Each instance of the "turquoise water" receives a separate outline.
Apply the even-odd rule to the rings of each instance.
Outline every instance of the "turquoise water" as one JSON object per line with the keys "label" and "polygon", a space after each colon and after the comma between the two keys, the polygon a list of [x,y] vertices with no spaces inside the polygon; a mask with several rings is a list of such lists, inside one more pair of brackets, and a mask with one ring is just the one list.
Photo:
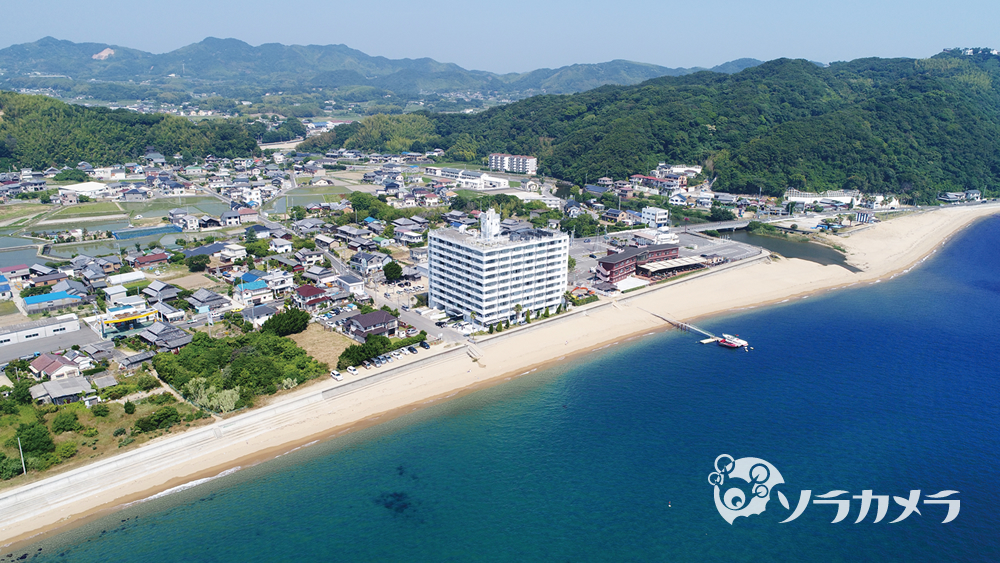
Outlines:
{"label": "turquoise water", "polygon": [[[993,505],[1000,494],[994,458],[1000,449],[1000,387],[996,376],[1000,350],[992,341],[1000,308],[1000,219],[994,218],[969,228],[914,271],[890,281],[838,290],[779,305],[712,318],[701,323],[708,331],[739,333],[755,348],[750,353],[700,345],[692,335],[673,332],[645,337],[334,440],[317,444],[181,492],[134,506],[11,555],[37,554],[39,561],[653,561],[1000,561],[1000,521]],[[844,521],[833,525],[834,506],[810,505],[795,522],[780,524],[790,513],[772,498],[763,514],[726,523],[716,511],[707,478],[719,454],[762,457],[780,470],[786,483],[778,487],[794,506],[803,488],[819,494],[838,489],[904,497],[914,488],[926,495],[949,489],[960,491],[961,515],[943,525],[945,508],[926,505],[902,522],[890,524],[902,511],[892,500],[885,521],[873,523],[875,509],[857,525],[858,500]]]}

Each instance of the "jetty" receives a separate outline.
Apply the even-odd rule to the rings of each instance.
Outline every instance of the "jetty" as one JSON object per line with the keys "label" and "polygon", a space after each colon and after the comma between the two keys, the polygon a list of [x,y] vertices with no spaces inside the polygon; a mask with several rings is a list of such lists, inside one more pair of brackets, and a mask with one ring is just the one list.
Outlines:
{"label": "jetty", "polygon": [[642,310],[654,316],[663,320],[678,329],[686,332],[699,333],[707,337],[706,339],[700,341],[701,344],[706,344],[718,341],[722,339],[712,334],[691,324],[675,320],[660,314],[640,308]]}

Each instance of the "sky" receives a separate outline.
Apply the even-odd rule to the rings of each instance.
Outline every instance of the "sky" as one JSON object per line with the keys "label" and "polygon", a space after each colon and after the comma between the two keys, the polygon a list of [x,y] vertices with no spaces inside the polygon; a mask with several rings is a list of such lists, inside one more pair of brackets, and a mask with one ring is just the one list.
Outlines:
{"label": "sky", "polygon": [[107,43],[161,54],[209,37],[238,38],[251,44],[343,44],[371,55],[392,58],[431,58],[471,69],[505,73],[622,59],[674,67],[709,67],[739,58],[802,58],[823,63],[867,57],[928,57],[950,47],[1000,47],[1000,1],[970,0],[955,5],[925,0],[842,0],[835,2],[703,0],[602,0],[511,0],[488,2],[441,0],[419,2],[391,0],[301,0],[285,3],[268,0],[174,0],[164,3],[126,1],[34,0],[8,3],[4,10],[5,28],[0,40],[0,48],[50,37],[78,42]]}

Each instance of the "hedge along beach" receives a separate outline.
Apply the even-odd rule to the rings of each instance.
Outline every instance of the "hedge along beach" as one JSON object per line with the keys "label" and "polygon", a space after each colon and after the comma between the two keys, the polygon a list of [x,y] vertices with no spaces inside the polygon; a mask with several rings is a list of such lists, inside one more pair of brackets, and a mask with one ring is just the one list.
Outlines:
{"label": "hedge along beach", "polygon": [[[331,437],[379,423],[421,407],[515,377],[570,356],[613,345],[626,339],[671,327],[662,317],[688,321],[702,316],[793,299],[823,290],[888,280],[926,258],[941,243],[974,220],[1000,212],[997,204],[933,209],[894,219],[836,241],[848,251],[848,261],[863,270],[859,273],[795,259],[756,260],[639,291],[481,340],[474,347],[457,347],[363,379],[339,383],[329,381],[300,390],[271,405],[177,435],[159,438],[137,449],[0,493],[0,543],[23,542],[40,533],[54,532],[128,503],[227,471],[265,461],[311,441]],[[733,327],[749,334],[753,327]]]}

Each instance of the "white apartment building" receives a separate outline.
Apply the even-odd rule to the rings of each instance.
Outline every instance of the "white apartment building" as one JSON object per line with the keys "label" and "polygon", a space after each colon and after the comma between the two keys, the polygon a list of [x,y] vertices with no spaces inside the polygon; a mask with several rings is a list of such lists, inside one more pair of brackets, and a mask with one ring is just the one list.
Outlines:
{"label": "white apartment building", "polygon": [[531,156],[506,154],[502,153],[494,153],[489,155],[489,166],[491,170],[495,170],[533,175],[537,172],[537,158]]}
{"label": "white apartment building", "polygon": [[665,226],[669,226],[669,211],[665,209],[654,207],[644,207],[641,212],[641,216],[643,223],[650,227],[657,228]]}
{"label": "white apartment building", "polygon": [[500,216],[491,208],[480,216],[480,232],[461,231],[449,228],[429,232],[429,305],[452,313],[461,314],[479,324],[485,325],[516,318],[516,305],[521,305],[522,311],[543,311],[548,308],[553,312],[561,304],[567,285],[567,267],[569,240],[568,234],[542,229],[528,229],[505,235],[501,234]]}

